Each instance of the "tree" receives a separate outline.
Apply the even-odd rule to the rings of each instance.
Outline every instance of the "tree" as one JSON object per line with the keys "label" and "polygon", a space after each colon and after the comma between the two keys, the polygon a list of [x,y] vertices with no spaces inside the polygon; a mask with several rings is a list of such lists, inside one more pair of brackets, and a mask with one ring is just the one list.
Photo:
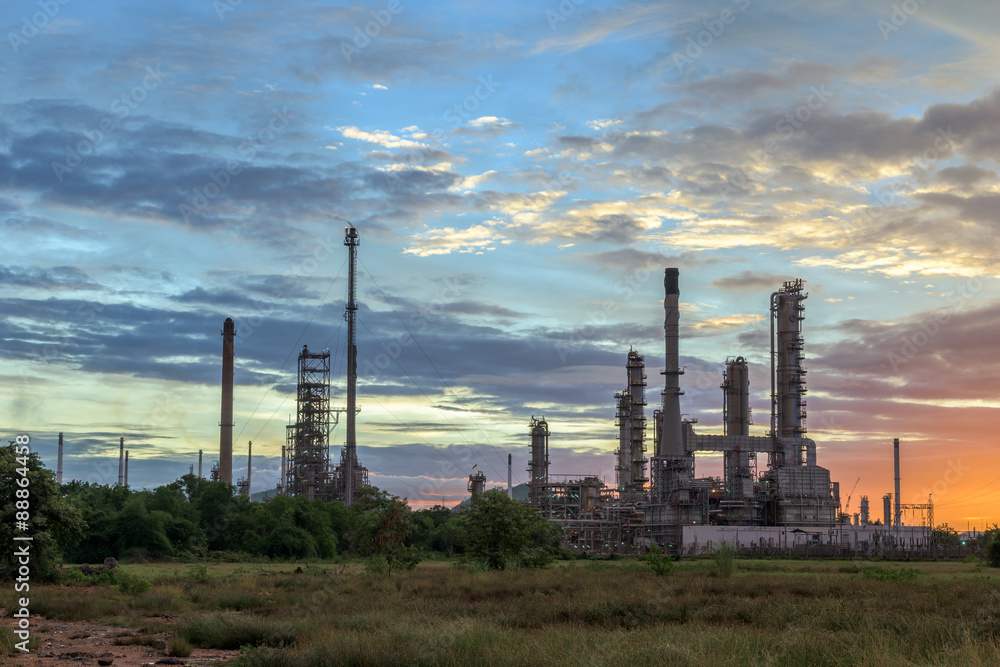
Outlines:
{"label": "tree", "polygon": [[543,567],[551,562],[558,548],[561,531],[557,525],[551,524],[537,511],[509,498],[506,493],[499,490],[493,490],[477,496],[468,517],[468,555],[472,559],[480,562],[490,569],[498,570],[515,569],[519,567]]}
{"label": "tree", "polygon": [[[55,577],[60,550],[77,543],[82,537],[86,525],[79,511],[63,499],[52,471],[45,468],[37,454],[28,452],[28,447],[13,444],[0,448],[0,496],[2,503],[0,514],[0,544],[5,545],[0,578],[10,580],[18,576],[21,557],[14,552],[27,548],[27,565],[32,580],[50,580]],[[17,529],[22,516],[27,516],[27,530]],[[32,537],[31,541],[15,541],[14,537]]]}
{"label": "tree", "polygon": [[412,522],[409,509],[404,502],[394,501],[381,514],[378,532],[375,539],[375,557],[384,560],[386,567],[386,574],[390,576],[393,569],[400,569],[411,570],[415,568],[420,559],[416,549],[404,546],[404,540],[412,535]]}
{"label": "tree", "polygon": [[961,543],[961,539],[957,530],[945,523],[936,527],[932,532],[932,539],[934,544],[948,546],[959,546]]}

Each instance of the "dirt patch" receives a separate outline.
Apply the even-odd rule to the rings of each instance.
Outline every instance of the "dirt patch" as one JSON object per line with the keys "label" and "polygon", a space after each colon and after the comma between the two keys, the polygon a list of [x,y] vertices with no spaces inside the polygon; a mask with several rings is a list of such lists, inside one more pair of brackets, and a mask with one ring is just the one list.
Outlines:
{"label": "dirt patch", "polygon": [[[129,667],[153,664],[166,657],[163,651],[148,645],[115,645],[116,638],[141,637],[164,642],[157,646],[163,646],[171,639],[171,633],[142,633],[133,629],[100,625],[87,622],[68,622],[50,621],[38,616],[32,616],[32,636],[41,639],[41,645],[30,653],[4,657],[0,656],[0,665],[32,665],[58,667],[78,667],[105,664],[111,658],[113,667]],[[240,651],[229,651],[195,648],[189,657],[176,658],[182,662],[172,664],[199,665],[215,665],[224,660],[231,660],[240,655]],[[150,617],[150,622],[163,621]],[[14,627],[11,623],[5,621],[5,626]]]}

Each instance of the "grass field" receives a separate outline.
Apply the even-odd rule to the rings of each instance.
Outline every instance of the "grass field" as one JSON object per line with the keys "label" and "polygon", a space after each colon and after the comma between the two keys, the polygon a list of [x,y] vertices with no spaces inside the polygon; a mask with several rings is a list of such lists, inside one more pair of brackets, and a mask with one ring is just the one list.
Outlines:
{"label": "grass field", "polygon": [[[99,621],[147,632],[171,632],[178,643],[226,650],[252,645],[238,660],[238,665],[379,665],[550,664],[583,665],[663,664],[680,665],[1000,665],[1000,572],[966,563],[871,563],[824,561],[739,561],[733,577],[718,577],[710,561],[682,561],[671,576],[655,577],[642,562],[621,560],[563,562],[548,569],[507,572],[472,571],[444,562],[425,562],[415,571],[384,578],[371,578],[361,565],[310,564],[295,574],[296,564],[146,564],[123,567],[153,582],[149,590],[127,594],[107,585],[92,588],[49,586],[35,588],[31,610],[50,619]],[[12,594],[8,589],[0,599],[9,610]]]}

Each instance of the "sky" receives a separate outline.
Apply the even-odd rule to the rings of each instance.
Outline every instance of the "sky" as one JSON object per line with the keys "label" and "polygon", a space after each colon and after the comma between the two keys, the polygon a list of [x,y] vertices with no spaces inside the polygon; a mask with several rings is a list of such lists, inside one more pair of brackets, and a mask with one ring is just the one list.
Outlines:
{"label": "sky", "polygon": [[[118,438],[126,437],[132,487],[154,487],[182,476],[204,449],[206,470],[218,454],[222,320],[236,320],[234,477],[247,473],[247,443],[253,441],[253,489],[273,488],[294,399],[296,356],[301,347],[332,350],[333,405],[345,405],[346,223],[359,229],[358,452],[372,483],[421,506],[462,501],[469,472],[483,469],[491,486],[506,483],[506,454],[512,454],[514,483],[526,482],[529,419],[544,416],[550,425],[552,474],[596,474],[614,484],[614,392],[623,389],[629,348],[646,357],[650,414],[659,396],[663,360],[663,268],[680,268],[682,409],[705,432],[721,432],[722,373],[727,356],[745,356],[750,365],[755,435],[769,426],[768,298],[786,279],[806,280],[807,427],[835,481],[853,513],[867,494],[875,519],[892,484],[892,438],[901,438],[903,502],[935,502],[935,521],[962,528],[1000,523],[998,469],[1000,269],[1000,46],[995,38],[1000,6],[969,0],[723,0],[660,2],[374,2],[358,4],[264,0],[131,1],[9,0],[0,20],[0,433],[30,433],[35,451],[54,469],[57,433],[66,434],[65,477],[109,484],[117,480]],[[698,474],[721,474],[719,458],[698,457]],[[344,440],[343,423],[332,434],[334,460]]]}

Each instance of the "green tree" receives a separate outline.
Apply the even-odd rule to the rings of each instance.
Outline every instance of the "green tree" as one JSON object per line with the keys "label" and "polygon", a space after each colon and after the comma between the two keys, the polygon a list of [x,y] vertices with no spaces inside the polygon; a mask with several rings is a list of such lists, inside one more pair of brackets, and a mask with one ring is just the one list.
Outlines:
{"label": "green tree", "polygon": [[545,520],[538,511],[511,499],[501,490],[491,490],[477,497],[468,515],[468,556],[494,570],[515,569],[519,567],[543,567],[552,561],[559,545],[561,529]]}
{"label": "green tree", "polygon": [[400,569],[411,570],[415,568],[420,559],[418,550],[404,545],[405,540],[412,535],[412,520],[409,509],[404,502],[394,501],[380,515],[379,528],[375,538],[375,557],[384,560],[386,567],[386,574],[390,576],[393,569]]}
{"label": "green tree", "polygon": [[957,530],[945,523],[936,527],[932,532],[932,539],[934,544],[948,546],[960,546],[961,540]]}
{"label": "green tree", "polygon": [[[15,550],[28,546],[28,558],[31,578],[36,581],[54,579],[60,557],[60,550],[77,543],[82,537],[86,525],[79,511],[63,499],[52,471],[45,468],[37,454],[29,451],[29,447],[12,444],[0,448],[0,496],[2,503],[0,514],[0,544],[4,545],[1,578],[8,581],[18,576],[20,557],[15,555]],[[27,512],[28,530],[18,530],[17,524],[19,512]],[[31,541],[14,541],[14,536],[31,536]]]}

